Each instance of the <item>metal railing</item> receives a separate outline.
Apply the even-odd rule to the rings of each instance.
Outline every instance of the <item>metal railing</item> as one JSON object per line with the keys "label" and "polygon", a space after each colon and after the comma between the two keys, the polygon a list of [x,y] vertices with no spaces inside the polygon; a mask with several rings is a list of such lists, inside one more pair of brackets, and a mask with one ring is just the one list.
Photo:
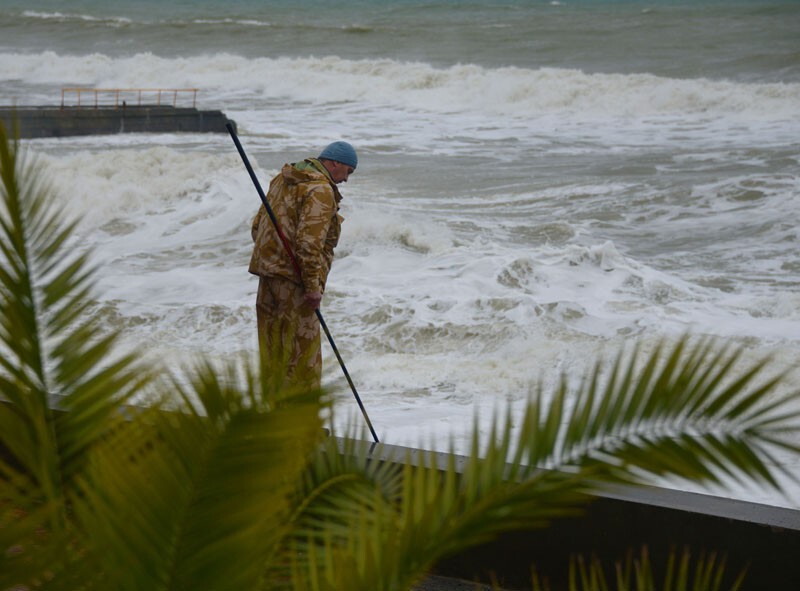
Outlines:
{"label": "metal railing", "polygon": [[[139,106],[143,104],[143,95],[146,100],[155,100],[155,105],[162,106],[162,96],[167,100],[164,104],[170,104],[168,99],[171,95],[171,106],[176,108],[179,93],[183,96],[191,92],[192,108],[196,108],[196,96],[199,89],[193,88],[165,89],[135,88],[62,88],[61,95],[61,108],[68,106],[99,108],[101,106],[113,106],[118,108],[129,104]],[[94,101],[88,105],[81,99],[86,94],[94,96]],[[74,105],[66,105],[66,99],[74,94],[76,101]],[[129,99],[136,102],[128,102]]]}

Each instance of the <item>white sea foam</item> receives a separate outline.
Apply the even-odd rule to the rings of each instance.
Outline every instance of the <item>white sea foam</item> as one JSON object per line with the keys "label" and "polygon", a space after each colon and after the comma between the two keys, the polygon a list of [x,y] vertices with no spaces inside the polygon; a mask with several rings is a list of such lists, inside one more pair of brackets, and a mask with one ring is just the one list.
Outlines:
{"label": "white sea foam", "polygon": [[[766,339],[793,338],[800,330],[790,297],[739,293],[728,296],[701,287],[627,257],[609,240],[583,246],[575,243],[531,245],[522,253],[512,244],[480,240],[464,243],[443,220],[374,203],[357,193],[351,199],[360,204],[346,212],[346,226],[331,286],[361,318],[370,318],[383,302],[393,310],[395,329],[382,328],[387,343],[416,339],[416,345],[426,349],[426,328],[436,331],[437,338],[449,331],[455,336],[466,327],[498,325],[507,337],[519,338],[528,332],[553,329],[607,338],[620,334],[637,334],[651,328],[680,332],[691,326],[712,334]],[[67,209],[82,220],[82,234],[99,250],[98,254],[123,276],[130,267],[160,273],[181,264],[224,268],[246,266],[248,221],[257,207],[252,187],[233,152],[217,155],[154,147],[144,150],[119,149],[57,156],[39,154],[63,195]],[[189,301],[193,290],[184,277],[175,277]],[[371,330],[377,326],[366,319],[365,326]],[[774,322],[758,315],[776,317]]]}
{"label": "white sea foam", "polygon": [[347,101],[392,105],[443,112],[474,111],[525,117],[557,112],[578,116],[652,116],[700,114],[707,117],[740,115],[768,119],[797,119],[800,102],[800,84],[749,84],[701,79],[679,80],[644,74],[587,74],[577,70],[504,68],[489,69],[474,65],[459,65],[438,69],[427,64],[380,60],[347,60],[336,57],[310,58],[263,58],[249,59],[228,53],[194,57],[166,58],[147,53],[117,58],[101,54],[70,56],[49,51],[36,54],[0,54],[0,80],[24,80],[31,83],[61,85],[88,85],[111,88],[200,88],[222,99],[244,90],[257,96],[316,102]]}
{"label": "white sea foam", "polygon": [[22,16],[27,18],[49,20],[55,20],[65,22],[73,21],[94,22],[101,22],[113,25],[123,25],[131,23],[131,19],[123,17],[101,17],[85,14],[79,14],[55,12],[47,12],[26,10],[22,12]]}
{"label": "white sea foam", "polygon": [[139,218],[180,207],[187,209],[184,213],[198,219],[203,215],[197,208],[205,203],[216,203],[223,208],[230,199],[228,189],[222,189],[217,185],[231,182],[231,177],[247,180],[237,156],[234,152],[219,154],[181,152],[166,147],[156,146],[144,150],[116,149],[101,152],[83,151],[73,152],[64,158],[38,153],[38,160],[44,166],[51,183],[57,183],[59,193],[70,197],[65,200],[65,207],[73,214],[79,216],[86,231],[94,231],[118,218],[124,219]]}
{"label": "white sea foam", "polygon": [[267,27],[272,26],[272,23],[266,21],[262,21],[251,19],[241,19],[223,18],[221,19],[196,19],[191,22],[198,24],[216,24],[237,25],[241,25],[259,27]]}

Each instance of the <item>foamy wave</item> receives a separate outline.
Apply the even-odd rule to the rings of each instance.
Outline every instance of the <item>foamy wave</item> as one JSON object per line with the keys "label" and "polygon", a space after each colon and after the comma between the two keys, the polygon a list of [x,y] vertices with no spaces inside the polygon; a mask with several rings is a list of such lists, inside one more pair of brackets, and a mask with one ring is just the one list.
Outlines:
{"label": "foamy wave", "polygon": [[63,156],[36,154],[46,178],[50,180],[64,198],[65,206],[71,214],[81,218],[83,227],[87,229],[98,228],[118,218],[143,217],[162,211],[175,209],[177,203],[192,202],[188,215],[194,215],[192,208],[203,209],[198,203],[203,196],[214,192],[216,184],[226,177],[235,176],[246,190],[246,181],[234,154],[185,153],[164,147],[144,149],[125,149],[98,151],[82,151]]}
{"label": "foamy wave", "polygon": [[80,14],[66,14],[58,12],[42,12],[27,10],[22,12],[23,17],[34,19],[51,20],[56,20],[62,22],[76,21],[89,22],[102,22],[119,25],[124,24],[129,24],[132,22],[130,19],[122,17],[113,17],[103,18]]}
{"label": "foamy wave", "polygon": [[102,87],[198,87],[222,100],[227,96],[252,94],[254,99],[275,98],[313,102],[352,101],[442,112],[465,111],[525,117],[546,114],[629,116],[637,117],[699,114],[708,117],[735,115],[772,119],[797,119],[800,108],[800,83],[750,84],[702,79],[680,80],[645,74],[587,74],[577,70],[546,68],[534,70],[512,67],[492,69],[474,65],[458,65],[438,70],[429,64],[379,60],[345,60],[337,57],[313,58],[249,58],[228,54],[168,59],[147,53],[117,59],[100,54],[66,56],[45,52],[37,54],[0,54],[0,79],[55,85],[80,84]]}
{"label": "foamy wave", "polygon": [[197,24],[208,24],[215,25],[219,24],[228,25],[236,25],[260,27],[268,27],[272,26],[272,23],[268,22],[250,19],[237,19],[226,18],[222,19],[196,19],[190,22]]}
{"label": "foamy wave", "polygon": [[[83,14],[55,12],[46,12],[30,10],[26,10],[21,13],[21,17],[32,19],[55,21],[66,23],[77,21],[83,22],[104,23],[114,26],[133,24],[134,20],[126,17],[100,17]],[[199,18],[190,20],[180,20],[172,21],[176,24],[185,24],[189,23],[203,25],[231,25],[261,27],[270,27],[273,23],[252,19],[237,19],[231,18],[203,19]]]}
{"label": "foamy wave", "polygon": [[429,220],[426,216],[406,214],[403,216],[361,203],[359,207],[360,215],[356,218],[348,220],[348,230],[342,241],[341,255],[347,254],[357,243],[360,249],[373,247],[394,249],[398,248],[421,254],[442,253],[452,248],[456,240],[450,230]]}

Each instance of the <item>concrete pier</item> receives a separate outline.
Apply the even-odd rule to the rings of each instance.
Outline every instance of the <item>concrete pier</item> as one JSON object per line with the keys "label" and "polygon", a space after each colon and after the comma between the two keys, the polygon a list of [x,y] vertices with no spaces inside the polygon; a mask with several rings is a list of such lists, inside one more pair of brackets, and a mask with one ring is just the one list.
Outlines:
{"label": "concrete pier", "polygon": [[202,133],[227,133],[226,124],[231,121],[220,110],[199,110],[195,108],[155,105],[145,105],[127,106],[123,104],[119,106],[101,107],[68,107],[48,106],[26,107],[0,107],[0,119],[10,133],[16,128],[20,138],[35,138],[114,134],[123,133],[174,133],[179,132]]}

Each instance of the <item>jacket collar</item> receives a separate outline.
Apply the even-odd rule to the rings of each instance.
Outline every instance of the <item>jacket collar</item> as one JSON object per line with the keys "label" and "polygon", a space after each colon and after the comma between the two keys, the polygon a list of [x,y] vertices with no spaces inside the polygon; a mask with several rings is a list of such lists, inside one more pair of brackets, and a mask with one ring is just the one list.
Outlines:
{"label": "jacket collar", "polygon": [[339,191],[338,187],[331,177],[330,173],[324,165],[316,158],[307,158],[301,163],[293,165],[300,170],[305,170],[312,169],[324,175],[333,189],[335,198],[337,203],[341,201],[343,197]]}

